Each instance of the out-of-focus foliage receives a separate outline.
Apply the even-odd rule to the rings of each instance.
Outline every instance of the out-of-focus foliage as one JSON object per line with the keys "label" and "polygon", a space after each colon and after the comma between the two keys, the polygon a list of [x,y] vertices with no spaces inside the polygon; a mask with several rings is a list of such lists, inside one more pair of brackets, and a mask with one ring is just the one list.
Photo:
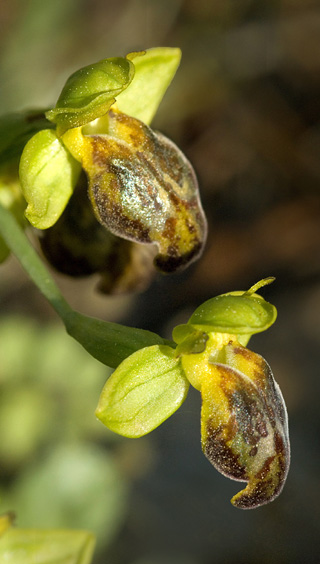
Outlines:
{"label": "out-of-focus foliage", "polygon": [[[0,407],[0,443],[1,477],[0,494],[2,507],[13,508],[18,516],[18,524],[23,527],[74,528],[91,530],[97,535],[100,548],[109,544],[118,530],[125,514],[127,486],[112,449],[93,414],[99,392],[105,380],[107,369],[93,359],[79,346],[66,336],[60,327],[43,328],[35,323],[22,317],[3,319],[0,325],[0,355],[2,359],[0,373],[1,390]],[[9,487],[5,482],[6,476],[12,476]]]}
{"label": "out-of-focus foliage", "polygon": [[84,531],[49,530],[23,529],[11,529],[0,542],[0,559],[8,564],[90,564],[91,562],[95,542],[93,534]]}

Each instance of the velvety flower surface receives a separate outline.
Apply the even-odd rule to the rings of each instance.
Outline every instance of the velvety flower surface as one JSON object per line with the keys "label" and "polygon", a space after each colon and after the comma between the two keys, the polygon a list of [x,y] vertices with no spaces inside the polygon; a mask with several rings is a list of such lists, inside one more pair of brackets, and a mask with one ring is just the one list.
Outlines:
{"label": "velvety flower surface", "polygon": [[232,502],[235,506],[245,509],[257,507],[271,501],[280,494],[287,476],[290,460],[290,453],[286,407],[279,387],[273,377],[270,366],[261,356],[237,344],[228,344],[224,350],[226,363],[210,363],[201,385],[202,404],[201,421],[201,439],[203,452],[213,465],[222,473],[232,479],[249,482],[247,487],[232,498]]}
{"label": "velvety flower surface", "polygon": [[156,244],[159,250],[154,263],[160,271],[172,272],[186,266],[201,255],[206,238],[206,220],[201,206],[197,181],[192,166],[175,144],[163,135],[154,131],[139,120],[111,109],[108,114],[108,134],[100,135],[83,135],[78,147],[82,165],[88,177],[89,193],[95,213],[100,222],[113,234],[132,241],[147,244]]}

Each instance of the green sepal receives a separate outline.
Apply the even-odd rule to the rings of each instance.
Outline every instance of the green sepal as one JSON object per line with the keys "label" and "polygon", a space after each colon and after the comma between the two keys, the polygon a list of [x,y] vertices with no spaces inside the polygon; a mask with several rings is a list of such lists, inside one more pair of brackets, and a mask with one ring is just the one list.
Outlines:
{"label": "green sepal", "polygon": [[55,224],[64,210],[73,191],[81,170],[81,166],[66,149],[54,130],[47,129],[39,132],[30,139],[24,149],[21,157],[19,170],[21,186],[23,193],[28,205],[25,214],[30,223],[36,228],[45,229]]}
{"label": "green sepal", "polygon": [[155,429],[178,409],[185,399],[189,388],[189,383],[186,378],[179,359],[175,358],[175,351],[169,346],[154,345],[140,350],[135,353],[122,362],[106,383],[102,391],[96,411],[97,418],[111,430],[121,435],[132,438],[140,437]]}
{"label": "green sepal", "polygon": [[[207,332],[214,332],[227,333],[246,336],[245,340],[249,341],[249,336],[263,331],[267,329],[275,322],[277,315],[277,311],[275,307],[259,295],[250,290],[246,292],[238,291],[225,294],[210,299],[197,308],[189,320],[188,323],[199,330]],[[262,286],[271,281],[271,279],[267,279],[254,286],[254,288]]]}
{"label": "green sepal", "polygon": [[130,54],[126,56],[132,60],[135,68],[135,74],[134,79],[131,83],[117,98],[117,106],[120,111],[142,121],[148,125],[150,124],[156,112],[163,97],[175,74],[179,65],[181,58],[181,50],[178,48],[158,47],[139,53]]}
{"label": "green sepal", "polygon": [[59,135],[71,128],[78,127],[88,123],[104,115],[115,101],[116,97],[129,85],[133,78],[135,72],[133,63],[129,59],[120,57],[103,60],[97,63],[81,68],[69,77],[60,95],[55,108],[46,113],[46,118],[57,124],[59,129]]}
{"label": "green sepal", "polygon": [[6,532],[4,536],[0,539],[0,561],[9,564],[87,564],[91,564],[95,543],[95,538],[93,534],[87,531],[71,530],[48,530],[26,529],[13,528]]}
{"label": "green sepal", "polygon": [[51,124],[45,118],[43,111],[34,110],[18,113],[12,113],[4,115],[0,117],[0,166],[5,165],[19,158],[25,145],[32,136],[43,129],[50,128]]}

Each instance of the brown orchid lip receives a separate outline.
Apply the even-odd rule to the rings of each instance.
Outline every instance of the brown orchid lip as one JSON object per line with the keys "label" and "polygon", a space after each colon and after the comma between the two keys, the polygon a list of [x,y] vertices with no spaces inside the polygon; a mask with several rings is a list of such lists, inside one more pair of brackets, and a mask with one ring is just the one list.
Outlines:
{"label": "brown orchid lip", "polygon": [[246,358],[249,376],[230,365],[216,363],[212,365],[212,378],[202,385],[202,446],[205,455],[218,471],[231,479],[248,482],[246,487],[232,498],[232,504],[239,508],[246,509],[255,508],[270,502],[280,494],[286,481],[290,463],[290,448],[286,407],[279,386],[274,380],[270,366],[261,356],[241,346],[227,345],[234,365]]}
{"label": "brown orchid lip", "polygon": [[111,233],[125,239],[145,244],[154,244],[159,248],[154,264],[160,270],[167,273],[183,269],[201,255],[207,237],[207,224],[200,200],[198,185],[192,166],[175,144],[160,133],[153,132],[148,126],[136,119],[112,110],[109,114],[109,125],[110,135],[87,135],[83,137],[85,148],[83,154],[82,165],[88,176],[89,193],[96,217]]}

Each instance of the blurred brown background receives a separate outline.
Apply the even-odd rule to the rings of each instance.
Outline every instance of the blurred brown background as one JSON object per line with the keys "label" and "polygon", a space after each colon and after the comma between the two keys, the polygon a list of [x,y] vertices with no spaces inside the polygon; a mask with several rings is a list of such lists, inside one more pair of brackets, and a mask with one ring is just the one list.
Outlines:
{"label": "blurred brown background", "polygon": [[[73,281],[58,276],[59,284],[72,305],[86,313],[150,329],[169,337],[173,325],[184,321],[197,305],[211,296],[231,290],[246,289],[265,276],[274,275],[278,280],[262,292],[278,308],[279,320],[269,332],[255,337],[249,345],[268,360],[285,396],[289,413],[292,448],[292,464],[286,487],[279,499],[267,507],[245,512],[233,508],[228,500],[241,486],[220,476],[202,456],[199,439],[199,396],[192,391],[183,407],[165,424],[146,438],[132,441],[111,437],[100,424],[89,432],[93,410],[106,374],[94,361],[91,370],[99,373],[89,409],[85,399],[72,415],[74,425],[67,437],[72,442],[95,445],[101,455],[107,453],[122,477],[118,498],[105,500],[105,511],[110,513],[109,521],[93,515],[96,501],[92,491],[82,508],[81,526],[101,532],[95,564],[311,564],[319,561],[320,543],[319,412],[320,220],[320,8],[318,0],[47,0],[2,0],[0,7],[0,75],[1,113],[27,108],[53,106],[68,74],[80,67],[100,59],[154,46],[178,46],[183,54],[181,66],[152,125],[174,140],[192,161],[198,175],[204,208],[209,222],[209,238],[203,257],[185,273],[170,277],[158,276],[149,290],[138,296],[106,297],[95,294],[96,279]],[[14,350],[25,350],[17,345],[17,326],[22,344],[33,330],[35,345],[29,345],[27,380],[20,366],[20,382],[31,382],[37,395],[39,371],[45,388],[45,368],[37,366],[39,327],[64,333],[51,310],[12,258],[0,271],[0,305],[3,324],[0,328],[0,358],[8,351],[1,343],[4,334]],[[12,453],[22,438],[6,438],[10,453],[0,447],[3,508],[17,509],[19,526],[58,526],[48,498],[46,519],[34,498],[22,492],[33,491],[26,477],[41,471],[67,433],[52,432],[57,419],[47,420],[44,406],[41,422],[34,422],[35,438],[17,459]],[[57,393],[54,373],[46,396],[52,398],[51,386],[56,395],[53,413],[59,414],[61,403],[66,406],[66,422],[70,413],[69,396],[77,404],[78,375],[67,351],[56,371],[64,371],[70,390]],[[10,401],[9,369],[0,368],[4,396]],[[0,433],[6,433],[12,419],[11,411],[6,419],[0,415]],[[87,409],[88,428],[81,430],[78,420]],[[50,344],[47,362],[49,369],[56,349]],[[44,472],[40,497],[44,498],[48,477]],[[38,438],[40,424],[50,429]],[[67,526],[80,526],[70,516]],[[55,511],[61,521],[65,509]],[[24,407],[31,399],[21,398]],[[89,368],[83,384],[91,377]],[[28,500],[19,507],[21,497]]]}

